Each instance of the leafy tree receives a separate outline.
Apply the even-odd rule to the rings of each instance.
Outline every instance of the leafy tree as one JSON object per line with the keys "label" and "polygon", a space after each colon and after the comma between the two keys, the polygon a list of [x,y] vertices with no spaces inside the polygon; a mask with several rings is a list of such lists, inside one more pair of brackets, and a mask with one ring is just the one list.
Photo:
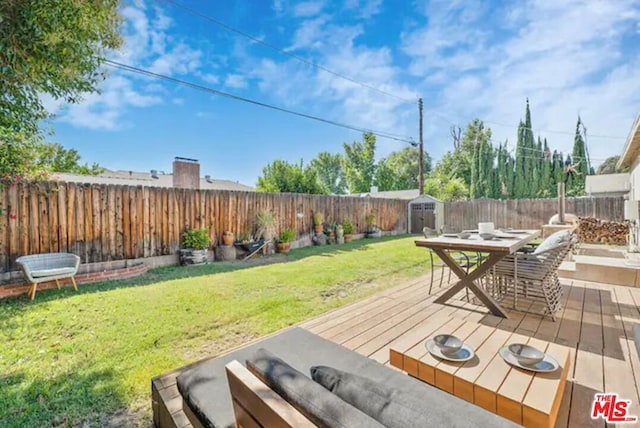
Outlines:
{"label": "leafy tree", "polygon": [[585,143],[580,129],[582,125],[580,117],[579,116],[576,126],[576,131],[574,139],[574,144],[571,159],[572,157],[572,162],[567,165],[569,173],[569,179],[567,183],[567,194],[578,196],[585,194],[585,187],[586,177],[591,171],[591,166],[586,151]]}
{"label": "leafy tree", "polygon": [[394,172],[389,164],[388,159],[382,158],[378,163],[376,167],[375,178],[374,182],[377,187],[379,191],[400,190],[396,188],[396,177],[394,176]]}
{"label": "leafy tree", "polygon": [[610,174],[624,172],[628,172],[628,167],[618,168],[617,165],[620,158],[619,154],[608,158],[599,166],[597,170],[597,174]]}
{"label": "leafy tree", "polygon": [[298,164],[292,164],[283,160],[276,160],[263,168],[263,175],[259,177],[257,185],[258,191],[275,193],[279,192],[300,193],[320,194],[324,191],[319,185],[316,171],[312,168],[308,167],[304,168],[302,161]]}
{"label": "leafy tree", "polygon": [[95,175],[105,170],[97,164],[89,165],[80,163],[80,155],[75,149],[66,149],[59,144],[44,144],[40,139],[26,137],[22,132],[12,132],[0,130],[0,177],[44,178],[50,172],[67,172],[80,174]]}
{"label": "leafy tree", "polygon": [[0,127],[11,132],[20,132],[27,138],[39,133],[39,121],[48,117],[41,98],[43,94],[72,103],[78,102],[83,93],[96,92],[103,77],[100,67],[105,51],[116,48],[120,46],[118,0],[81,1],[77,0],[2,0],[0,4],[0,77]]}
{"label": "leafy tree", "polygon": [[90,167],[87,163],[83,164],[80,163],[80,156],[76,149],[66,149],[58,143],[46,144],[42,146],[41,157],[44,169],[50,170],[53,172],[64,172],[89,175],[97,175],[104,172],[104,168],[94,162]]}
{"label": "leafy tree", "polygon": [[434,197],[442,201],[447,202],[467,199],[469,196],[469,189],[461,178],[457,177],[453,177],[434,171],[426,178],[424,185],[424,193]]}
{"label": "leafy tree", "polygon": [[319,184],[323,191],[323,193],[330,194],[342,194],[346,193],[346,185],[343,167],[343,160],[341,154],[334,154],[327,152],[320,152],[317,157],[310,162],[310,165],[316,172]]}
{"label": "leafy tree", "polygon": [[360,193],[369,192],[374,181],[375,167],[375,149],[376,139],[374,134],[370,133],[363,133],[363,142],[354,142],[350,144],[344,143],[343,145],[345,153],[343,159],[343,165],[347,186],[350,193]]}
{"label": "leafy tree", "polygon": [[[419,156],[419,148],[407,147],[403,149],[392,153],[386,158],[379,161],[376,170],[376,183],[380,191],[389,190],[402,190],[415,189],[419,187],[419,164],[418,160]],[[423,154],[423,165],[425,178],[431,170],[431,159],[426,150]]]}

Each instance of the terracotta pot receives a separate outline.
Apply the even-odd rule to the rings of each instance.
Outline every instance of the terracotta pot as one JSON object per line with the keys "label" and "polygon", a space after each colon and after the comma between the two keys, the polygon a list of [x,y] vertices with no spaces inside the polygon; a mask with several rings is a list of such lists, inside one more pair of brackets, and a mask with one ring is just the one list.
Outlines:
{"label": "terracotta pot", "polygon": [[234,241],[234,236],[232,235],[223,235],[222,239],[223,241],[223,245],[230,246],[228,245],[233,245]]}
{"label": "terracotta pot", "polygon": [[351,234],[345,234],[344,237],[344,242],[347,243],[352,241],[353,237],[353,235]]}
{"label": "terracotta pot", "polygon": [[277,248],[279,253],[285,254],[289,253],[290,249],[290,243],[286,242],[286,243],[279,242],[278,244],[277,242]]}
{"label": "terracotta pot", "polygon": [[323,232],[323,226],[321,225],[316,225],[315,227],[314,225],[314,230],[316,234],[319,234]]}

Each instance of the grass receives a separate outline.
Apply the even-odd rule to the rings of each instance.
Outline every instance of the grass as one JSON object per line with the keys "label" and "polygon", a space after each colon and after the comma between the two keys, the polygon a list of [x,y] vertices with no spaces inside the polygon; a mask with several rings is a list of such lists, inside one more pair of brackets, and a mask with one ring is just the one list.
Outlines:
{"label": "grass", "polygon": [[357,241],[340,246],[306,248],[292,251],[283,263],[265,265],[229,264],[216,263],[200,267],[156,269],[137,279],[81,287],[77,294],[70,289],[40,292],[33,303],[23,298],[0,304],[0,426],[18,427],[65,426],[100,426],[112,424],[147,426],[151,424],[150,379],[155,376],[351,302],[425,273],[427,268],[427,251],[414,247],[412,237]]}

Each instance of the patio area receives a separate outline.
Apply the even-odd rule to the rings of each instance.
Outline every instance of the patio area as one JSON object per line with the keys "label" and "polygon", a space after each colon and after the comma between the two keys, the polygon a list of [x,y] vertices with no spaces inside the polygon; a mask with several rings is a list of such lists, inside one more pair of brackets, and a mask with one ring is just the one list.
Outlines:
{"label": "patio area", "polygon": [[[640,373],[640,361],[634,343],[631,330],[633,323],[640,322],[640,291],[636,288],[562,279],[562,308],[556,317],[556,322],[536,314],[510,310],[510,302],[504,302],[510,318],[506,319],[491,315],[485,307],[466,302],[464,291],[444,305],[433,302],[448,288],[447,284],[428,294],[429,275],[425,275],[363,300],[299,324],[302,328],[389,366],[389,350],[413,331],[437,317],[453,317],[506,331],[555,343],[569,349],[571,364],[556,423],[557,427],[605,426],[604,421],[590,419],[591,406],[595,392],[615,392],[625,399],[631,400],[630,415],[640,415],[639,394],[636,378]],[[175,381],[180,370],[156,377],[152,383],[154,422],[158,426],[192,427],[182,409],[182,399],[178,392]]]}

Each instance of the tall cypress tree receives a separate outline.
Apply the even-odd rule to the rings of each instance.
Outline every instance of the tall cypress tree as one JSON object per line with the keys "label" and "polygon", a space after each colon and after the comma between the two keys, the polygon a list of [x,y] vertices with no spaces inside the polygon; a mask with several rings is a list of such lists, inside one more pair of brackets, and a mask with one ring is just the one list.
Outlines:
{"label": "tall cypress tree", "polygon": [[521,198],[525,197],[526,187],[526,172],[525,163],[526,159],[525,155],[526,151],[525,144],[524,124],[521,120],[518,126],[518,130],[516,148],[515,169],[513,198]]}
{"label": "tall cypress tree", "polygon": [[572,153],[571,176],[571,185],[569,190],[572,195],[580,195],[584,194],[584,190],[586,178],[591,169],[586,153],[585,143],[580,129],[581,127],[581,118],[578,117]]}

